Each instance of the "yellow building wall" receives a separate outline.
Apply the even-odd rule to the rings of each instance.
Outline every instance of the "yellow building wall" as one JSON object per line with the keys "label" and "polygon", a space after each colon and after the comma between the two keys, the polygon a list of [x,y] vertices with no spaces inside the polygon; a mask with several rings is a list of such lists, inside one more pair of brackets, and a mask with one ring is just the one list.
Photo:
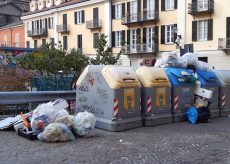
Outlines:
{"label": "yellow building wall", "polygon": [[[104,33],[104,21],[105,16],[104,4],[102,3],[97,3],[99,4],[90,5],[72,9],[64,11],[58,13],[58,24],[62,24],[63,20],[62,16],[63,14],[67,14],[67,24],[71,25],[70,26],[70,30],[69,34],[63,34],[59,33],[58,36],[59,39],[62,43],[63,41],[63,36],[68,36],[68,49],[76,48],[77,46],[77,35],[83,34],[82,35],[82,43],[83,49],[82,47],[82,52],[87,55],[91,55],[96,53],[96,51],[93,47],[93,33],[99,32],[100,33]],[[86,26],[86,22],[92,20],[93,20],[93,8],[95,8],[98,7],[99,13],[99,20],[102,20],[102,28],[98,29],[100,30],[95,30],[87,29]],[[85,16],[85,23],[81,24],[75,24],[74,17],[74,12],[78,11],[82,11],[80,10],[84,10]]]}

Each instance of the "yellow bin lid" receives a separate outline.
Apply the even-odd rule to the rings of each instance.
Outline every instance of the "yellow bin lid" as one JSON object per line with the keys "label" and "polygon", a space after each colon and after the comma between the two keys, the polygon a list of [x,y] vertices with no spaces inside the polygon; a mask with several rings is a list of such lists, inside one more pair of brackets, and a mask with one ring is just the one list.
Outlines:
{"label": "yellow bin lid", "polygon": [[131,67],[113,66],[105,66],[105,68],[103,68],[101,72],[106,81],[110,87],[110,88],[115,89],[131,87],[140,87],[141,85],[135,72]]}
{"label": "yellow bin lid", "polygon": [[144,87],[148,87],[161,86],[171,87],[171,85],[167,76],[163,69],[159,68],[156,68],[143,66],[139,68],[138,68],[136,72],[139,79]]}

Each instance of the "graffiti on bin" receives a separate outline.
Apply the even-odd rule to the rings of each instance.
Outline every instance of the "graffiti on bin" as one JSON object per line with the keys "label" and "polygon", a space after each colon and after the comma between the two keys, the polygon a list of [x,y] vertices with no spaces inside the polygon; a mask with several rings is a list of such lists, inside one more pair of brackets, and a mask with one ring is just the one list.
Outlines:
{"label": "graffiti on bin", "polygon": [[86,79],[89,86],[93,86],[94,84],[94,77],[92,75],[88,74]]}
{"label": "graffiti on bin", "polygon": [[89,88],[87,84],[85,83],[79,87],[79,94],[82,94],[89,91]]}
{"label": "graffiti on bin", "polygon": [[97,94],[98,94],[100,99],[101,99],[103,103],[107,103],[108,97],[108,95],[107,90],[99,88],[97,88]]}
{"label": "graffiti on bin", "polygon": [[86,96],[83,96],[79,98],[79,103],[84,103],[88,101],[86,100],[88,100]]}
{"label": "graffiti on bin", "polygon": [[93,105],[82,104],[82,105],[78,107],[78,112],[82,112],[87,111],[93,114],[97,117],[99,117],[103,118],[104,116],[104,111],[103,111],[99,108],[98,107],[94,107]]}

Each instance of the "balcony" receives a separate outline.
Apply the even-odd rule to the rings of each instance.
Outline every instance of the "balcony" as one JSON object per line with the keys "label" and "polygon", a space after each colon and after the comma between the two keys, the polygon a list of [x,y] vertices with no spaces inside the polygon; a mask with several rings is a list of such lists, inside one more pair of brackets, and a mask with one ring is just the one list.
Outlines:
{"label": "balcony", "polygon": [[70,25],[64,24],[60,25],[57,25],[56,28],[57,28],[57,32],[62,33],[69,33],[70,31]]}
{"label": "balcony", "polygon": [[91,21],[86,21],[86,28],[89,29],[97,29],[102,27],[102,20],[89,20]]}
{"label": "balcony", "polygon": [[48,29],[34,29],[36,30],[31,30],[27,32],[29,38],[30,37],[46,37],[48,33],[47,30]]}
{"label": "balcony", "polygon": [[214,0],[205,0],[201,2],[198,2],[200,1],[189,3],[188,6],[188,14],[195,15],[203,13],[213,13],[214,11]]}
{"label": "balcony", "polygon": [[130,45],[126,45],[122,47],[124,54],[137,54],[152,53],[156,53],[158,50],[158,44],[154,43],[150,43],[146,44],[140,44]]}
{"label": "balcony", "polygon": [[144,10],[140,13],[130,14],[126,14],[125,17],[123,17],[121,21],[122,25],[126,25],[136,23],[141,23],[147,21],[157,21],[159,18],[159,13],[156,11],[148,11]]}
{"label": "balcony", "polygon": [[218,41],[218,49],[221,50],[230,50],[230,38],[219,38]]}

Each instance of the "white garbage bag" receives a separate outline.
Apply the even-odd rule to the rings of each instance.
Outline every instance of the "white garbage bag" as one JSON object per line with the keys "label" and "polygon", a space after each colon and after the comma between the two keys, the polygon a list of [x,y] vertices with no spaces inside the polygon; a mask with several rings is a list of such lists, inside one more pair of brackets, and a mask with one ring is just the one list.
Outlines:
{"label": "white garbage bag", "polygon": [[194,65],[195,66],[198,60],[198,56],[197,53],[188,53],[184,54],[181,58],[181,59],[183,62],[188,64],[189,65]]}
{"label": "white garbage bag", "polygon": [[90,137],[94,135],[95,135],[95,127],[96,119],[93,115],[93,114],[86,111],[84,112],[82,112],[78,113],[74,119],[74,126],[73,128],[76,135],[81,136]]}
{"label": "white garbage bag", "polygon": [[54,123],[50,124],[46,127],[45,127],[44,131],[37,136],[37,137],[40,141],[47,142],[57,142],[74,141],[75,139],[75,137],[71,131],[65,124],[61,123]]}
{"label": "white garbage bag", "polygon": [[64,109],[63,109],[59,111],[58,110],[57,115],[54,122],[58,122],[55,120],[57,120],[64,117],[69,115],[68,111],[67,111]]}
{"label": "white garbage bag", "polygon": [[195,66],[196,66],[197,69],[199,69],[207,71],[211,70],[210,67],[211,66],[207,63],[202,61],[197,61]]}

